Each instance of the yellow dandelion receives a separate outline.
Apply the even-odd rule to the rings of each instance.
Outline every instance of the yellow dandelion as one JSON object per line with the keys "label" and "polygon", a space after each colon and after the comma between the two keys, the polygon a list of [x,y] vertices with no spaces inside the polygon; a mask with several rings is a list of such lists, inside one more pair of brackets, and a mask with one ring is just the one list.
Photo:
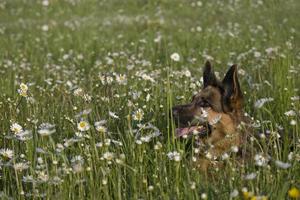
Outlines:
{"label": "yellow dandelion", "polygon": [[290,197],[295,199],[300,198],[300,190],[295,187],[292,187],[288,192],[288,194]]}
{"label": "yellow dandelion", "polygon": [[251,192],[246,191],[242,191],[243,197],[243,199],[247,200],[251,199],[249,200],[256,200],[256,197],[252,195],[254,194]]}

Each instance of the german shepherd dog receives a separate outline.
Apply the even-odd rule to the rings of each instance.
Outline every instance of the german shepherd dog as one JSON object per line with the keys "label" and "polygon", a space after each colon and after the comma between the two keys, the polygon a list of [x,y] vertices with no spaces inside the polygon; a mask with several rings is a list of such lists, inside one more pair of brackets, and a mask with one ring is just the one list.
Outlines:
{"label": "german shepherd dog", "polygon": [[243,110],[243,96],[238,79],[237,65],[231,66],[222,81],[218,80],[209,61],[206,61],[203,73],[203,87],[201,91],[192,97],[192,100],[189,104],[173,106],[172,111],[173,118],[177,124],[176,133],[177,137],[185,137],[192,134],[199,134],[199,142],[204,149],[201,149],[202,155],[199,159],[198,166],[202,170],[206,171],[209,166],[213,163],[212,161],[223,155],[233,149],[237,150],[245,140],[246,134],[241,127],[247,123],[247,119],[244,115]]}

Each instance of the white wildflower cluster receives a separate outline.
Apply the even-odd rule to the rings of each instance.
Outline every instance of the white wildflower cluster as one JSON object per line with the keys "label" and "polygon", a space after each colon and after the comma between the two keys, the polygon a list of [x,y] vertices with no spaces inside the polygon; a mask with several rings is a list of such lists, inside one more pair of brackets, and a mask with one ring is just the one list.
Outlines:
{"label": "white wildflower cluster", "polygon": [[11,124],[10,128],[11,132],[12,130],[13,136],[14,137],[19,140],[21,141],[25,141],[31,139],[32,137],[32,132],[28,130],[24,130],[22,126],[19,124],[15,122],[16,123]]}
{"label": "white wildflower cluster", "polygon": [[264,106],[264,104],[270,102],[274,101],[274,98],[268,97],[270,98],[262,98],[256,101],[254,105],[256,108],[260,108]]}
{"label": "white wildflower cluster", "polygon": [[[102,85],[111,85],[114,81],[114,80],[113,76],[107,74],[103,74],[101,72],[98,76]],[[126,76],[123,75],[121,78],[119,75],[119,83],[123,83],[127,82]]]}
{"label": "white wildflower cluster", "polygon": [[[298,118],[296,118],[298,114],[297,113],[295,110],[288,110],[290,111],[286,111],[284,114],[291,119],[290,122],[291,127],[292,126],[296,126],[297,125],[297,121],[295,120]],[[299,113],[300,115],[300,110]]]}
{"label": "white wildflower cluster", "polygon": [[[139,129],[133,131],[137,134],[135,136],[136,140],[136,143],[139,144],[148,143],[153,140],[152,139],[157,137],[161,135],[161,133],[159,129],[157,127],[150,123],[145,123],[147,124],[139,124],[137,125]],[[160,148],[160,144],[158,141],[157,146],[158,150]]]}
{"label": "white wildflower cluster", "polygon": [[74,96],[79,97],[81,97],[84,101],[89,102],[92,100],[92,97],[88,94],[81,88],[78,88],[73,91]]}
{"label": "white wildflower cluster", "polygon": [[177,162],[181,161],[181,156],[179,152],[175,151],[171,152],[168,152],[167,154],[167,158],[168,156],[169,160],[173,160]]}
{"label": "white wildflower cluster", "polygon": [[[300,159],[299,114],[299,66],[300,56],[297,44],[299,28],[296,18],[296,1],[276,1],[275,5],[263,0],[249,1],[236,0],[222,1],[210,1],[196,0],[173,3],[166,1],[162,4],[148,3],[146,13],[140,7],[141,3],[123,4],[110,13],[116,1],[93,2],[78,0],[40,0],[30,2],[30,7],[8,1],[0,1],[0,11],[5,18],[0,27],[0,39],[3,51],[0,61],[1,88],[0,103],[1,140],[0,151],[0,199],[54,199],[57,195],[60,199],[105,198],[116,198],[159,199],[162,191],[175,199],[189,198],[208,199],[250,199],[264,200],[273,198],[300,199],[298,170]],[[232,146],[220,154],[216,148],[219,143],[206,139],[214,135],[204,136],[205,125],[209,125],[210,130],[221,128],[227,115],[231,117],[235,112],[217,113],[204,107],[187,127],[168,117],[172,106],[190,102],[190,98],[204,88],[203,63],[207,60],[213,61],[215,73],[221,84],[216,91],[216,101],[224,91],[222,80],[227,65],[238,64],[237,75],[245,98],[243,108],[247,113],[240,118],[248,118],[250,122],[240,123],[236,130],[240,133],[248,132],[248,127],[253,129],[241,146]],[[275,17],[260,15],[258,20],[253,20],[259,12],[271,6]],[[66,16],[72,12],[62,12],[62,5],[80,12],[80,17]],[[209,163],[207,180],[201,179],[206,175],[196,167],[204,168]],[[105,8],[100,20],[94,20],[95,12]],[[245,148],[249,153],[251,158],[243,160],[240,155]],[[175,175],[182,179],[179,184],[172,184],[176,178],[167,175]],[[34,21],[26,13],[31,13],[42,20]],[[142,11],[137,15],[129,14],[128,10]],[[223,139],[235,139],[234,135],[226,134]],[[194,13],[201,13],[201,20],[197,19]],[[227,17],[219,19],[222,13],[228,13]],[[232,45],[238,41],[243,41],[241,45]],[[279,28],[274,30],[275,20]],[[96,197],[93,190],[102,195]],[[278,185],[285,186],[276,191]],[[180,131],[182,138],[176,138]],[[94,9],[84,9],[94,5]],[[210,178],[218,180],[210,183]],[[218,20],[213,20],[218,15]]]}
{"label": "white wildflower cluster", "polygon": [[255,162],[255,165],[262,167],[266,166],[269,162],[270,158],[269,156],[261,154],[256,154],[254,158]]}

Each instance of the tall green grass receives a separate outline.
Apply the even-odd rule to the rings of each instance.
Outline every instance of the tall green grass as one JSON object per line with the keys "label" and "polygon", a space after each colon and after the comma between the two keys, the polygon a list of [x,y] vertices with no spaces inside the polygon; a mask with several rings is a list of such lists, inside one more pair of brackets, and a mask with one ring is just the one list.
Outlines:
{"label": "tall green grass", "polygon": [[[293,187],[300,189],[300,165],[299,116],[300,112],[299,89],[299,0],[280,1],[202,1],[159,0],[151,1],[142,0],[115,1],[76,0],[50,1],[48,7],[37,1],[10,0],[0,2],[0,150],[13,150],[13,158],[8,158],[4,154],[0,154],[0,198],[5,199],[200,199],[250,199],[251,193],[257,198],[288,199],[288,191]],[[195,167],[193,160],[198,158],[194,139],[179,140],[174,137],[174,125],[169,116],[172,105],[188,102],[193,93],[201,89],[202,66],[206,59],[211,59],[221,78],[231,63],[239,64],[239,79],[245,95],[245,110],[260,127],[255,129],[256,138],[249,145],[260,146],[253,150],[258,154],[269,155],[271,159],[264,167],[255,165],[255,159],[242,166],[237,163],[233,154],[225,162],[227,167],[210,169],[211,176],[207,177]],[[22,142],[10,128],[13,123],[17,123],[30,132],[29,139]],[[45,122],[55,125],[55,132],[49,136],[41,136],[39,126]],[[94,122],[106,120],[107,133],[100,133],[94,126]],[[91,129],[82,132],[76,127],[81,120],[89,122]],[[28,97],[21,97],[18,91],[21,83],[28,85]],[[180,154],[181,161],[169,160],[168,153],[176,151]],[[259,108],[253,105],[262,98],[274,98]],[[134,120],[134,113],[141,108],[144,113],[142,121]],[[162,134],[147,141],[143,138],[158,130]],[[180,62],[171,61],[170,55],[175,52],[180,54]],[[117,81],[119,74],[125,74],[127,82],[123,84]],[[274,162],[281,161],[291,166],[284,170]],[[293,110],[296,116],[287,116],[286,112]],[[84,91],[78,95],[74,94],[79,87]],[[244,178],[255,172],[255,178]],[[107,83],[107,77],[114,79],[111,83]],[[20,171],[19,165],[26,166]],[[87,113],[78,115],[82,110]],[[110,112],[115,113],[118,117],[114,117]]]}

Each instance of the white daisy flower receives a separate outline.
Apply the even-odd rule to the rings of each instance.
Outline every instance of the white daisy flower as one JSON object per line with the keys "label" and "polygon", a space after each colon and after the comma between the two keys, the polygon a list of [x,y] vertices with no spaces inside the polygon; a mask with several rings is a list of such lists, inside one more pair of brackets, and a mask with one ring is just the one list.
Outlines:
{"label": "white daisy flower", "polygon": [[20,90],[26,92],[28,91],[28,86],[26,84],[22,83],[20,85]]}
{"label": "white daisy flower", "polygon": [[126,75],[125,75],[119,74],[121,75],[116,75],[116,80],[118,84],[122,85],[126,85],[127,83],[127,79]]}
{"label": "white daisy flower", "polygon": [[22,171],[28,169],[29,167],[27,163],[23,163],[22,162],[18,163],[15,163],[13,166],[13,168],[17,171]]}
{"label": "white daisy flower", "polygon": [[88,122],[86,121],[80,121],[77,125],[78,130],[81,131],[88,131],[90,128],[90,126]]}
{"label": "white daisy flower", "polygon": [[174,61],[176,62],[180,61],[180,57],[178,53],[175,53],[171,54],[170,58]]}
{"label": "white daisy flower", "polygon": [[13,123],[10,127],[10,130],[16,134],[17,134],[23,131],[23,130],[22,126],[17,123]]}
{"label": "white daisy flower", "polygon": [[56,126],[49,123],[42,123],[39,127],[38,133],[42,136],[48,136],[56,132],[55,127]]}
{"label": "white daisy flower", "polygon": [[0,155],[5,159],[12,159],[14,155],[14,151],[10,149],[4,148],[2,149],[0,149]]}
{"label": "white daisy flower", "polygon": [[254,158],[255,161],[255,165],[260,166],[265,166],[267,165],[269,161],[268,157],[264,156],[260,154],[256,154]]}
{"label": "white daisy flower", "polygon": [[106,160],[111,161],[114,157],[114,153],[110,152],[106,152],[103,154],[103,158]]}
{"label": "white daisy flower", "polygon": [[134,112],[133,117],[134,120],[138,121],[142,121],[144,116],[144,113],[142,109],[138,109],[138,110]]}

